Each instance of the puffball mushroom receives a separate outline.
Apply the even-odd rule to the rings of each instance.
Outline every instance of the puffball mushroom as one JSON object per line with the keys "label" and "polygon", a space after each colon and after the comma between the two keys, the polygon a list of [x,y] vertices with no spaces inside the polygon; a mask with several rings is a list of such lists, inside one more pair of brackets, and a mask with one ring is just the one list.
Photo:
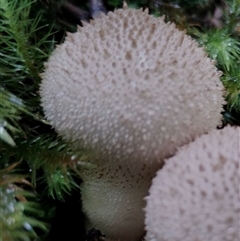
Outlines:
{"label": "puffball mushroom", "polygon": [[240,241],[240,235],[240,141],[240,128],[227,127],[221,130],[214,130],[210,134],[202,136],[195,141],[184,147],[173,157],[167,160],[165,166],[159,171],[153,181],[147,201],[145,222],[147,233],[146,241]]}
{"label": "puffball mushroom", "polygon": [[87,227],[99,229],[111,240],[135,241],[140,240],[144,233],[144,200],[151,183],[151,179],[162,164],[163,158],[168,157],[174,153],[177,147],[187,143],[194,138],[216,127],[220,121],[223,102],[222,91],[222,85],[219,79],[220,74],[214,66],[214,62],[207,57],[205,52],[193,39],[177,29],[173,23],[165,23],[163,18],[155,18],[146,11],[123,8],[109,13],[79,28],[76,33],[69,33],[64,43],[56,48],[46,64],[41,87],[41,95],[42,105],[47,118],[58,133],[68,141],[73,142],[75,148],[86,148],[92,153],[89,162],[98,165],[94,170],[83,170],[81,174],[83,182],[81,187],[82,193],[83,209],[86,215]]}

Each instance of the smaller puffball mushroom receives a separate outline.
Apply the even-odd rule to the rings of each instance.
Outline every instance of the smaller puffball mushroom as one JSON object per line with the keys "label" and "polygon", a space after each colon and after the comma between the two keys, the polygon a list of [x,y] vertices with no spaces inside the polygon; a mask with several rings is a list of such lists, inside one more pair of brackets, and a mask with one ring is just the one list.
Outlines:
{"label": "smaller puffball mushroom", "polygon": [[173,157],[167,160],[165,166],[159,171],[154,179],[147,198],[146,215],[145,221],[147,233],[146,240],[149,241],[240,241],[240,195],[239,191],[240,187],[240,128],[227,127],[222,130],[214,130],[210,134],[202,136],[193,142],[183,148]]}

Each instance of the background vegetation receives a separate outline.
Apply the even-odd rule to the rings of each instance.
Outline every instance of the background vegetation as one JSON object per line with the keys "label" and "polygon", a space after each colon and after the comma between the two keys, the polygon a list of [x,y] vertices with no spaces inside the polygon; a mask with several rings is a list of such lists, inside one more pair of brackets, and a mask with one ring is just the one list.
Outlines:
{"label": "background vegetation", "polygon": [[[78,170],[86,167],[83,153],[73,153],[69,146],[60,139],[45,119],[40,105],[39,86],[41,79],[40,74],[43,70],[45,62],[57,44],[63,43],[66,31],[75,32],[77,25],[81,25],[81,20],[88,21],[91,17],[91,2],[72,0],[0,0],[0,215],[0,241],[45,241],[52,240],[65,241],[84,240],[85,231],[82,219],[80,195],[78,188],[80,181],[77,174]],[[129,7],[140,8],[138,7],[149,8],[151,14],[157,16],[166,15],[166,21],[174,21],[179,29],[184,29],[205,47],[210,57],[216,60],[217,67],[223,72],[222,81],[226,89],[226,103],[223,115],[223,124],[240,125],[240,14],[240,0],[144,0],[132,0],[128,2]],[[109,11],[122,6],[122,0],[104,0],[104,7]]]}

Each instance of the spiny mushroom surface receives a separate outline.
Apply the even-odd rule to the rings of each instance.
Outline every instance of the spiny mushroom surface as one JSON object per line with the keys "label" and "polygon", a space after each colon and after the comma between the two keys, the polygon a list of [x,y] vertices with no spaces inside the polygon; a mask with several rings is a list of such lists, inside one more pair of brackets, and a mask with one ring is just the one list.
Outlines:
{"label": "spiny mushroom surface", "polygon": [[209,59],[203,49],[193,40],[183,32],[177,30],[173,23],[164,23],[163,18],[156,18],[141,10],[127,9],[119,9],[79,29],[76,33],[68,35],[64,43],[56,48],[46,65],[41,86],[42,105],[47,118],[60,134],[69,140],[76,141],[102,155],[120,158],[124,161],[130,157],[134,160],[143,159],[147,161],[159,158],[175,151],[176,147],[187,142],[196,136],[215,128],[219,121],[223,103],[222,92],[222,85],[219,79],[220,74],[214,66],[214,62]]}
{"label": "spiny mushroom surface", "polygon": [[210,134],[201,136],[200,138],[181,149],[175,156],[167,160],[165,166],[159,171],[153,181],[147,201],[145,222],[147,233],[146,241],[239,241],[240,239],[240,132],[240,128],[227,127],[222,130],[214,130]]}
{"label": "spiny mushroom surface", "polygon": [[41,86],[42,105],[47,118],[60,135],[69,141],[74,142],[75,148],[85,148],[91,151],[91,157],[89,161],[99,166],[95,169],[82,171],[83,182],[82,187],[83,206],[88,222],[88,227],[99,229],[111,240],[136,241],[140,239],[144,232],[144,214],[142,209],[144,205],[143,197],[147,195],[147,191],[151,183],[151,179],[159,168],[164,157],[172,155],[178,146],[185,144],[197,136],[210,130],[218,125],[223,104],[222,91],[222,85],[219,79],[220,74],[202,48],[193,40],[183,32],[177,30],[174,24],[164,22],[163,18],[156,18],[141,10],[127,9],[120,9],[113,12],[79,28],[76,33],[68,35],[64,43],[56,48],[46,65]]}

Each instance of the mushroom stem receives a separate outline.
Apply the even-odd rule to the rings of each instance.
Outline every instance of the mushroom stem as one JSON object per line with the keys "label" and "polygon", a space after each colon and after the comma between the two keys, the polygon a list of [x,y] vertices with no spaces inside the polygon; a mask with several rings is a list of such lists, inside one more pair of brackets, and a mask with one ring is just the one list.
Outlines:
{"label": "mushroom stem", "polygon": [[100,230],[104,234],[106,234],[106,240],[140,241],[144,235],[144,213],[143,208],[145,204],[144,198],[150,186],[152,177],[159,167],[148,169],[136,167],[134,171],[126,166],[116,166],[111,164],[102,166],[96,169],[85,171],[81,176],[83,181],[81,187],[83,210],[86,214],[86,226],[88,230],[94,227]]}

